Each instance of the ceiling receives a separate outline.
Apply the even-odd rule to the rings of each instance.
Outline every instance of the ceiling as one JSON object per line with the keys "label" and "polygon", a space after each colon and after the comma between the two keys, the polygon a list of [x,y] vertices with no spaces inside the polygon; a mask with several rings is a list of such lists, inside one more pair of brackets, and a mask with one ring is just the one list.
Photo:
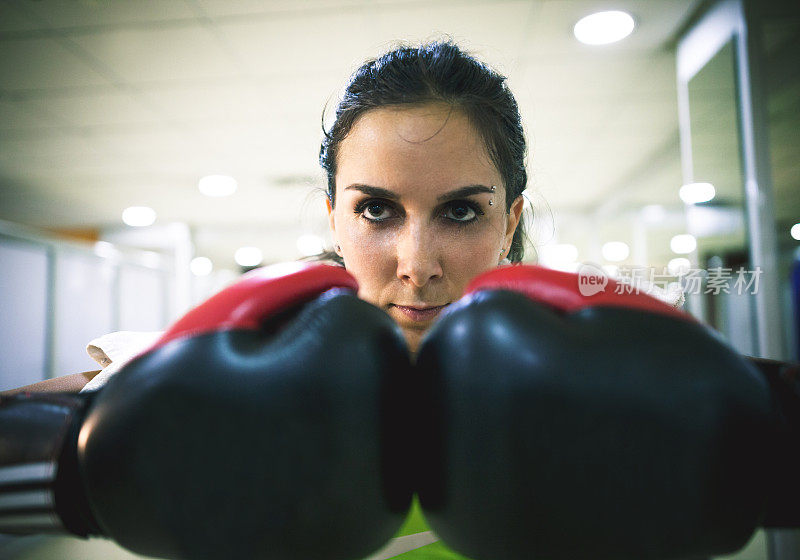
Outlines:
{"label": "ceiling", "polygon": [[[123,208],[142,204],[155,208],[159,223],[184,222],[193,232],[197,254],[211,257],[217,267],[233,266],[232,252],[240,245],[260,245],[268,262],[297,258],[296,238],[305,233],[325,235],[323,176],[317,162],[323,108],[332,108],[350,73],[364,60],[403,42],[450,37],[506,75],[520,105],[529,141],[530,196],[538,218],[534,243],[567,241],[578,245],[581,259],[593,258],[599,241],[629,235],[630,225],[597,227],[596,215],[615,217],[625,206],[657,203],[683,211],[676,192],[681,184],[674,47],[676,36],[701,0],[526,0],[522,1],[418,0],[143,0],[135,2],[104,0],[0,0],[0,219],[41,227],[118,230]],[[602,47],[588,47],[575,41],[570,29],[581,16],[608,7],[630,11],[638,23],[635,32],[621,43]],[[214,173],[232,174],[240,184],[235,195],[222,199],[205,198],[196,188],[199,177]]]}

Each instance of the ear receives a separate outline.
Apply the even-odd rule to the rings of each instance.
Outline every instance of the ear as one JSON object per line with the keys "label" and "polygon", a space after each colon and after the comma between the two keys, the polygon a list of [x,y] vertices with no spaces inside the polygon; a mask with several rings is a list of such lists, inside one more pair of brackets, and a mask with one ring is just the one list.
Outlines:
{"label": "ear", "polygon": [[524,199],[522,195],[519,195],[514,201],[509,209],[504,240],[504,257],[508,254],[514,234],[521,218],[524,207]]}
{"label": "ear", "polygon": [[336,240],[336,232],[334,214],[330,199],[326,196],[326,204],[328,215],[329,226],[334,244],[334,248],[335,252],[341,256],[340,251],[336,250],[338,244]]}

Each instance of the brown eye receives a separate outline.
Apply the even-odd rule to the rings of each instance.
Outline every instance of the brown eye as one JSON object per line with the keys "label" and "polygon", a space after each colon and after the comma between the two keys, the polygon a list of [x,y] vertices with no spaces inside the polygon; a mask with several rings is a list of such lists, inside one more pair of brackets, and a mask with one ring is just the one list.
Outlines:
{"label": "brown eye", "polygon": [[372,204],[367,207],[367,211],[371,218],[379,218],[383,215],[386,210],[383,205],[379,204]]}
{"label": "brown eye", "polygon": [[379,222],[393,217],[394,213],[391,207],[385,203],[380,201],[369,201],[357,207],[357,212],[366,220],[374,222]]}
{"label": "brown eye", "polygon": [[457,222],[469,222],[475,219],[478,216],[475,210],[470,204],[463,202],[456,202],[449,205],[444,214],[444,217]]}

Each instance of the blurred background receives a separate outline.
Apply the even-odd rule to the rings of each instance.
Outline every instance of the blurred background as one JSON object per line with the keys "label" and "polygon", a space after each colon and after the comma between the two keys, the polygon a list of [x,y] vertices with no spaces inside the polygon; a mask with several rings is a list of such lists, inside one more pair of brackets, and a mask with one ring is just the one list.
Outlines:
{"label": "blurred background", "polygon": [[[783,359],[798,358],[798,250],[800,233],[800,6],[797,1],[603,0],[0,0],[0,390],[96,367],[84,352],[87,341],[114,330],[157,330],[252,267],[310,256],[330,246],[324,202],[325,178],[318,164],[319,143],[350,73],[366,60],[403,43],[450,38],[506,75],[519,103],[529,141],[529,211],[534,215],[527,260],[574,272],[590,262],[614,277],[641,277],[664,289],[683,288],[688,310],[721,332],[742,353]],[[761,558],[767,549],[761,536],[750,557]],[[626,15],[583,17],[619,10]]]}

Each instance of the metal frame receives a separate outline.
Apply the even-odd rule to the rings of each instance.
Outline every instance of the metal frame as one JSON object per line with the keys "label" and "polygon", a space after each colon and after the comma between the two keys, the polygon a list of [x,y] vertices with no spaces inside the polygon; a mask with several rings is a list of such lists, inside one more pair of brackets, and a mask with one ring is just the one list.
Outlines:
{"label": "metal frame", "polygon": [[788,359],[787,353],[783,347],[780,319],[780,306],[777,258],[777,243],[774,225],[773,192],[769,157],[768,128],[766,117],[766,101],[759,73],[761,54],[758,32],[749,33],[746,7],[743,0],[725,0],[717,3],[679,40],[677,51],[677,72],[682,168],[685,183],[693,181],[693,173],[688,82],[720,49],[728,40],[734,39],[741,152],[745,187],[745,200],[751,265],[762,270],[759,288],[755,295],[756,342],[759,356],[774,359]]}
{"label": "metal frame", "polygon": [[[757,349],[760,356],[775,359],[788,359],[788,350],[784,348],[781,329],[777,247],[771,171],[766,103],[766,94],[761,73],[763,53],[760,40],[760,31],[751,0],[721,0],[712,6],[679,40],[677,50],[677,73],[682,165],[684,182],[693,181],[693,169],[688,88],[689,80],[730,40],[734,40],[739,136],[745,187],[745,200],[751,265],[762,269],[759,290],[754,294]],[[767,547],[769,560],[787,560],[795,558],[800,548],[800,530],[767,530]]]}

